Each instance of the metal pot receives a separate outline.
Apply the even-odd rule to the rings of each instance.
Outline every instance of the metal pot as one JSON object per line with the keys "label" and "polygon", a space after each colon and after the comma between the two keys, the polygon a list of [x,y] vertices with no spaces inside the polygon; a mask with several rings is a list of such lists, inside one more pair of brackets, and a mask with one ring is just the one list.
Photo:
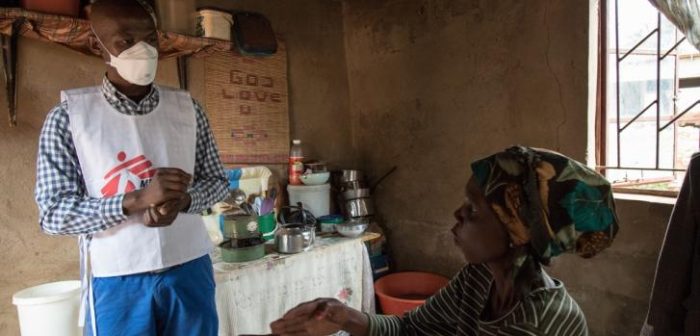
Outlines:
{"label": "metal pot", "polygon": [[374,209],[373,204],[370,198],[357,198],[359,199],[345,200],[345,208],[346,212],[349,217],[361,217],[372,216],[374,213]]}
{"label": "metal pot", "polygon": [[222,214],[223,222],[223,234],[226,239],[230,238],[239,239],[252,238],[260,235],[258,221],[258,217],[255,215],[240,215]]}
{"label": "metal pot", "polygon": [[314,226],[299,224],[288,224],[280,227],[275,234],[275,244],[278,252],[280,253],[289,254],[302,252],[308,250],[313,246],[315,239],[315,228]]}
{"label": "metal pot", "polygon": [[347,182],[342,182],[341,186],[342,190],[362,189],[366,187],[366,184],[362,181],[345,181]]}
{"label": "metal pot", "polygon": [[370,189],[368,188],[362,188],[358,189],[350,189],[346,190],[343,192],[343,196],[345,200],[350,200],[362,198],[366,198],[370,197]]}
{"label": "metal pot", "polygon": [[255,238],[239,239],[233,239],[225,241],[220,244],[222,260],[225,262],[244,262],[258,259],[264,257],[265,254],[264,241],[261,237],[253,237]]}
{"label": "metal pot", "polygon": [[341,182],[360,181],[364,180],[364,178],[362,172],[358,170],[342,170],[342,173]]}

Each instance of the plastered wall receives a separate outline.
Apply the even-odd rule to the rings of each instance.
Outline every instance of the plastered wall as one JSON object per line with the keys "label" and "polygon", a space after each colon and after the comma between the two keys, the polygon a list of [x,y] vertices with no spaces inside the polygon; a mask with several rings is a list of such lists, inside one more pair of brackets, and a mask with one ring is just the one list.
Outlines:
{"label": "plastered wall", "polygon": [[[363,168],[372,180],[396,164],[398,170],[375,191],[376,206],[388,235],[396,270],[418,269],[453,275],[463,263],[449,236],[453,211],[461,201],[470,161],[514,143],[553,148],[580,160],[586,159],[588,92],[588,30],[589,14],[587,1],[387,0],[226,1],[199,1],[203,5],[253,10],[265,13],[288,44],[291,135],[304,140],[309,155],[338,165]],[[0,92],[0,249],[0,335],[18,335],[16,312],[9,299],[14,291],[40,283],[78,277],[76,241],[71,238],[46,236],[40,233],[33,197],[36,147],[39,131],[47,111],[57,102],[59,89],[99,84],[103,64],[99,59],[81,55],[62,47],[24,39],[20,40],[19,127],[9,128],[4,120],[6,97]],[[592,335],[636,335],[644,315],[655,262],[672,205],[640,200],[619,200],[621,233],[612,249],[589,261],[563,256],[548,270],[562,279],[587,314]],[[190,63],[190,87],[195,98],[203,98],[203,63],[195,58]],[[164,61],[159,68],[159,83],[176,86],[175,61]]]}
{"label": "plastered wall", "polygon": [[[395,268],[399,270],[427,270],[451,276],[464,264],[462,257],[453,245],[449,230],[455,221],[452,214],[462,201],[471,161],[514,144],[551,148],[585,162],[589,128],[587,124],[589,81],[595,81],[589,75],[589,2],[581,0],[567,1],[517,1],[358,0],[344,2],[345,38],[354,144],[362,167],[375,177],[395,164],[399,169],[377,189],[375,201],[388,236]],[[592,335],[637,335],[644,317],[657,256],[672,205],[632,201],[619,201],[621,232],[614,246],[596,258],[585,260],[574,257],[563,257],[547,270],[564,281],[587,315]]]}
{"label": "plastered wall", "polygon": [[[4,80],[0,97],[0,267],[3,271],[0,277],[0,335],[19,335],[15,306],[11,302],[12,294],[21,289],[42,283],[67,279],[78,279],[78,252],[76,239],[65,237],[50,237],[41,233],[37,220],[38,214],[33,198],[36,152],[39,133],[46,114],[59,100],[59,90],[99,84],[104,70],[100,59],[83,55],[60,46],[26,39],[20,39],[18,128],[8,128]],[[348,93],[342,29],[342,6],[340,2],[313,0],[287,1],[236,1],[236,8],[261,12],[271,20],[273,27],[287,42],[291,136],[303,139],[309,156],[325,159],[339,165],[354,163],[349,127],[345,127],[337,120],[349,120]],[[204,67],[201,59],[192,59],[189,66],[190,88],[194,97],[204,101]],[[164,85],[178,86],[175,60],[165,60],[159,66],[157,82]],[[214,5],[226,8],[229,1],[201,1],[200,5]],[[271,167],[277,171],[284,171],[284,167]]]}

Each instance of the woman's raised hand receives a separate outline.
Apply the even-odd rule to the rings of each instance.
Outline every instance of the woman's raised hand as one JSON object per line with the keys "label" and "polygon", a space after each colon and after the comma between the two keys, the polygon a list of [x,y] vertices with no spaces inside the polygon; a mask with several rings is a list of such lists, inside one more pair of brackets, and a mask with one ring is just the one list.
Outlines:
{"label": "woman's raised hand", "polygon": [[365,315],[360,312],[348,307],[339,301],[334,299],[316,299],[316,300],[300,304],[286,313],[282,318],[272,323],[271,327],[273,334],[285,336],[299,336],[306,335],[311,336],[332,334],[342,330],[348,331],[354,335],[365,335],[367,327],[367,319]]}

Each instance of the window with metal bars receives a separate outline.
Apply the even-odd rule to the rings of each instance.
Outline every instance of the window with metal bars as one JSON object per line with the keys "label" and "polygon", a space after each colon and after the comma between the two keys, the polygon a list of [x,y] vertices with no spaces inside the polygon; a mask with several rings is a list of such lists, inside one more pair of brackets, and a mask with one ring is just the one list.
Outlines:
{"label": "window with metal bars", "polygon": [[599,105],[598,126],[598,156],[599,168],[614,184],[615,189],[622,191],[675,196],[682,181],[683,175],[692,154],[700,149],[700,54],[671,23],[646,0],[605,0],[601,9],[602,32],[601,37],[602,54],[600,58],[603,80],[599,81],[603,88],[599,91],[603,103]]}

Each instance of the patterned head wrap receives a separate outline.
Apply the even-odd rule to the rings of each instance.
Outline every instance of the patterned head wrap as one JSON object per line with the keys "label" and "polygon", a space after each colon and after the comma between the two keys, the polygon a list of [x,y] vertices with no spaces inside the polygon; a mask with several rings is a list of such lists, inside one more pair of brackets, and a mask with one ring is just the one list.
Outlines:
{"label": "patterned head wrap", "polygon": [[610,184],[603,176],[582,164],[558,153],[546,150],[515,146],[504,151],[472,163],[473,175],[498,218],[507,228],[512,243],[516,246],[528,245],[529,255],[534,256],[540,263],[549,264],[550,258],[565,252],[574,252],[585,258],[591,257],[611,245],[612,241],[618,230],[618,223]]}

